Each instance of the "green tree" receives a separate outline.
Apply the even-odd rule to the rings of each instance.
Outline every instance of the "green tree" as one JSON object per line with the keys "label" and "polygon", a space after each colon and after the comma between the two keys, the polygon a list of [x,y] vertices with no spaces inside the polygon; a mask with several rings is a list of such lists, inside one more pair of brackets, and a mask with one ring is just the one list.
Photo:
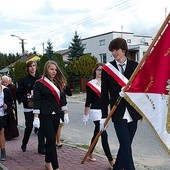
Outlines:
{"label": "green tree", "polygon": [[1,69],[5,68],[7,64],[6,63],[7,59],[7,55],[5,54],[0,53],[0,69]]}
{"label": "green tree", "polygon": [[45,63],[49,60],[53,60],[54,56],[54,53],[52,43],[50,40],[48,40],[47,45],[48,45],[46,49],[45,50],[46,53],[41,57],[40,62],[39,60],[37,64],[38,66],[38,74],[42,75],[43,73]]}
{"label": "green tree", "polygon": [[65,71],[65,63],[64,63],[62,55],[58,53],[54,53],[53,56],[53,60],[57,62],[58,65],[65,75],[66,72]]}
{"label": "green tree", "polygon": [[26,63],[24,62],[16,62],[14,67],[13,70],[13,74],[14,78],[13,76],[14,81],[17,81],[24,77],[27,73],[25,67]]}
{"label": "green tree", "polygon": [[58,65],[64,73],[65,74],[66,73],[65,70],[65,63],[64,63],[62,55],[57,53],[53,53],[53,58],[52,59],[46,54],[41,57],[40,61],[38,61],[37,65],[38,63],[38,72],[41,76],[43,73],[43,71],[45,63],[49,60],[53,60],[57,62]]}
{"label": "green tree", "polygon": [[8,66],[18,60],[21,56],[20,57],[17,53],[16,55],[12,54],[7,54],[9,55],[1,53],[0,54],[0,69],[2,69]]}
{"label": "green tree", "polygon": [[37,67],[38,65],[37,69],[38,68],[37,70],[39,75],[42,75],[43,73],[45,63],[49,60],[49,58],[47,54],[45,54],[41,57],[40,61],[37,62]]}
{"label": "green tree", "polygon": [[54,54],[52,43],[50,40],[47,42],[48,47],[47,45],[47,48],[45,49],[46,53],[47,57],[48,55],[48,58],[52,60],[53,58],[53,52]]}
{"label": "green tree", "polygon": [[89,79],[91,77],[92,73],[92,71],[94,67],[97,62],[97,58],[95,58],[95,57],[88,54],[83,56],[82,56],[77,60],[73,61],[70,66],[71,66],[71,69],[74,74],[81,77],[81,78],[85,78]]}
{"label": "green tree", "polygon": [[68,56],[69,60],[71,61],[79,59],[79,57],[83,55],[84,54],[83,51],[84,53],[84,48],[82,44],[81,39],[77,33],[77,31],[75,31],[74,39],[73,37],[70,47],[69,45],[70,52]]}

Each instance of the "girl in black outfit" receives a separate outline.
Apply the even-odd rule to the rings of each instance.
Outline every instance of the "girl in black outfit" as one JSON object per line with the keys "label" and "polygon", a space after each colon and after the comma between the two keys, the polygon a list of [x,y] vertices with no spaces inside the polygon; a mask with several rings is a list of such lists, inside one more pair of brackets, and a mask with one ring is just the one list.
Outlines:
{"label": "girl in black outfit", "polygon": [[[87,83],[86,88],[86,94],[87,92],[86,98],[85,107],[84,111],[83,120],[85,123],[87,122],[89,118],[94,122],[95,126],[94,132],[93,136],[91,140],[91,144],[93,142],[100,129],[101,111],[101,101],[100,97],[101,85],[101,73],[103,64],[101,63],[97,63],[94,69],[93,74],[93,79]],[[108,136],[106,130],[104,130],[101,135],[102,145],[104,151],[106,156],[108,159],[111,166],[112,167],[114,163],[110,150],[108,142]],[[90,160],[92,161],[96,161],[92,153],[94,149],[95,148],[93,148],[90,155]]]}
{"label": "girl in black outfit", "polygon": [[[42,78],[36,81],[34,89],[34,97],[33,101],[34,105],[33,109],[34,117],[34,121],[33,123],[34,127],[40,128],[42,131],[46,139],[46,151],[45,155],[46,169],[51,170],[59,170],[56,147],[55,145],[56,139],[56,133],[58,129],[59,123],[60,123],[61,111],[65,112],[66,106],[65,100],[63,94],[63,82],[66,82],[65,78],[61,71],[56,62],[50,60],[48,61],[47,61],[44,67],[44,70]],[[68,121],[68,114],[67,112],[65,116],[64,114],[64,119]]]}

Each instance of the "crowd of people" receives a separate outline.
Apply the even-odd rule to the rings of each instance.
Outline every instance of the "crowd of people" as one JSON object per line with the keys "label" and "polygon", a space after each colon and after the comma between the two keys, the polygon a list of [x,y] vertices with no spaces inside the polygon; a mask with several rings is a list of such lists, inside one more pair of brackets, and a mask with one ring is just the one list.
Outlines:
{"label": "crowd of people", "polygon": [[[17,102],[23,104],[23,108],[25,119],[25,126],[24,135],[21,144],[21,151],[26,152],[28,148],[27,147],[33,128],[37,133],[38,141],[37,152],[40,154],[45,155],[45,168],[48,170],[59,170],[59,165],[56,147],[62,147],[61,140],[61,129],[63,125],[69,123],[69,119],[66,95],[71,96],[72,92],[68,87],[66,78],[56,62],[51,60],[50,60],[45,63],[42,77],[37,74],[37,63],[34,61],[28,61],[26,64],[27,75],[18,81],[18,87],[16,88],[9,76],[0,76],[0,143],[1,155],[0,160],[6,161],[5,141],[20,136],[17,127],[18,123]],[[90,144],[92,144],[99,131],[101,131],[101,141],[104,152],[109,162],[111,169],[116,170],[135,170],[132,153],[132,143],[137,127],[138,120],[142,119],[141,115],[124,99],[124,92],[122,87],[116,79],[112,75],[113,67],[119,71],[121,75],[129,79],[136,67],[137,63],[128,59],[128,47],[126,41],[122,38],[117,38],[110,41],[109,48],[114,60],[106,64],[97,63],[92,72],[92,78],[86,85],[86,99],[84,107],[83,122],[86,124],[89,119],[94,122],[94,132]],[[112,120],[117,136],[120,145],[118,151],[116,159],[114,160],[109,146],[107,130],[105,122],[109,112],[109,107],[112,108],[117,100],[121,95],[121,100],[114,113],[112,116]],[[97,161],[93,153],[95,144],[89,155],[89,159],[92,161]]]}

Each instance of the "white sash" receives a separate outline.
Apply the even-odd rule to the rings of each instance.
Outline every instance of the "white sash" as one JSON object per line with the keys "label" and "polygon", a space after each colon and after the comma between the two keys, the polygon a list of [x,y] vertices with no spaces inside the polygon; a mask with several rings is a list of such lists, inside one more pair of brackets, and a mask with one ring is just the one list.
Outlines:
{"label": "white sash", "polygon": [[100,98],[101,90],[101,86],[97,85],[96,83],[97,81],[93,79],[94,80],[89,81],[87,84]]}
{"label": "white sash", "polygon": [[120,86],[121,84],[122,87],[126,86],[126,85],[128,81],[128,80],[120,71],[119,73],[119,69],[118,71],[111,63],[106,63],[103,67],[104,70],[118,82]]}
{"label": "white sash", "polygon": [[60,107],[60,90],[47,78],[45,77],[38,80],[39,81],[42,83],[51,90],[56,100],[56,101]]}

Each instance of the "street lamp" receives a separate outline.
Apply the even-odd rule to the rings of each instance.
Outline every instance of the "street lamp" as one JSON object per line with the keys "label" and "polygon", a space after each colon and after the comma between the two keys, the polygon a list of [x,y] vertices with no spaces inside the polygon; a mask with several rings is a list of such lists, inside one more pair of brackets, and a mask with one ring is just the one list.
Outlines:
{"label": "street lamp", "polygon": [[11,36],[19,38],[20,41],[21,39],[21,43],[22,53],[23,57],[25,53],[24,46],[24,40],[25,40],[27,39],[23,39],[16,35],[11,35]]}

